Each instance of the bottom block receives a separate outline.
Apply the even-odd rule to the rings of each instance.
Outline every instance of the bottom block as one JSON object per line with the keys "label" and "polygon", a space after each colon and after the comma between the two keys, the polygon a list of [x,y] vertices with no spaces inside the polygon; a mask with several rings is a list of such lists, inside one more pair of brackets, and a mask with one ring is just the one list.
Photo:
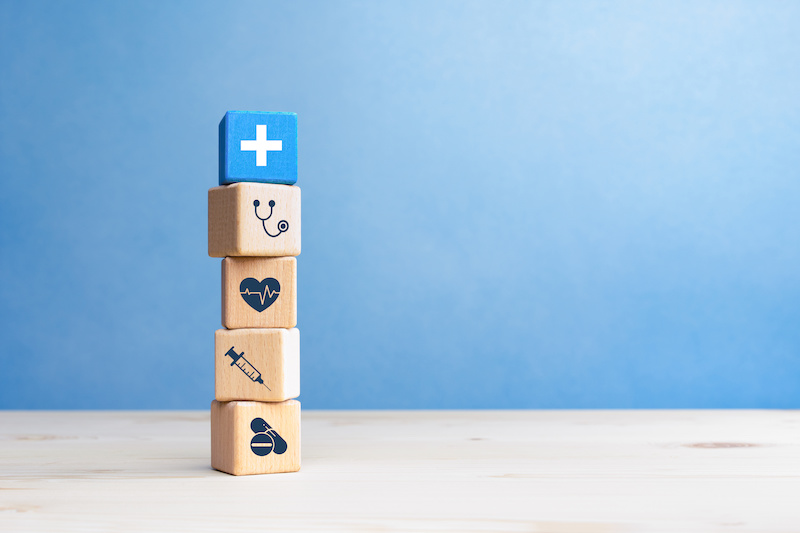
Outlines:
{"label": "bottom block", "polygon": [[234,475],[242,475],[293,472],[300,470],[300,403],[295,400],[268,403],[264,402],[241,401],[219,402],[215,400],[211,405],[211,462],[213,468]]}

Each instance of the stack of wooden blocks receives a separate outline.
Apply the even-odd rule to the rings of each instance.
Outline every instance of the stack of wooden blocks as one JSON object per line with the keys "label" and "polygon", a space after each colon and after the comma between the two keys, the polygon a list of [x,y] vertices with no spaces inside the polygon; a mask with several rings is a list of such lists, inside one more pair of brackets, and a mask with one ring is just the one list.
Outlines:
{"label": "stack of wooden blocks", "polygon": [[211,460],[213,468],[235,475],[292,472],[300,469],[300,403],[294,399],[300,394],[299,335],[297,324],[297,256],[301,252],[300,189],[293,185],[297,179],[297,114],[230,111],[222,119],[219,129],[220,186],[210,189],[208,194],[209,256],[222,258],[222,328],[215,333],[215,399],[211,406]]}

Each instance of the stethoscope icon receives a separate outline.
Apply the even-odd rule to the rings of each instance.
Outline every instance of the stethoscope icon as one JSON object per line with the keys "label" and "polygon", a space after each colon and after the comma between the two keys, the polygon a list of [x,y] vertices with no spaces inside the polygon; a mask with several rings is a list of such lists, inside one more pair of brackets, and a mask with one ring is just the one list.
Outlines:
{"label": "stethoscope icon", "polygon": [[284,232],[288,231],[289,225],[287,221],[283,220],[279,221],[277,225],[278,233],[273,235],[268,230],[266,225],[266,221],[270,219],[273,213],[273,209],[275,205],[275,201],[271,199],[268,203],[270,210],[270,214],[265,218],[263,218],[258,215],[258,208],[260,204],[259,200],[254,200],[253,204],[256,217],[262,221],[262,225],[264,230],[267,235],[274,238],[279,236]]}

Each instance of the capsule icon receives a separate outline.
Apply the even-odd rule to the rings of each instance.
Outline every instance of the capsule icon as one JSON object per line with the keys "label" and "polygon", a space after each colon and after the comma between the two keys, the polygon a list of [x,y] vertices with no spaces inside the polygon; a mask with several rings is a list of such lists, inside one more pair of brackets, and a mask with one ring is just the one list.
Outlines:
{"label": "capsule icon", "polygon": [[289,448],[287,443],[263,418],[254,418],[251,423],[251,430],[256,434],[251,441],[251,449],[255,455],[264,456],[268,455],[273,452],[279,455],[284,453]]}

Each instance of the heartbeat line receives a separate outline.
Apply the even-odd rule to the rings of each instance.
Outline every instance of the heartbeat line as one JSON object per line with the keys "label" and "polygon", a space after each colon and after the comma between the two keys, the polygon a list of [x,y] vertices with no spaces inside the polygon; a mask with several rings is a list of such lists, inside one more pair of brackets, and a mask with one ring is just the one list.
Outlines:
{"label": "heartbeat line", "polygon": [[275,294],[280,294],[279,290],[272,291],[269,287],[265,287],[264,292],[250,292],[249,289],[245,289],[245,291],[240,293],[243,296],[249,295],[254,294],[252,295],[258,294],[260,298],[261,304],[264,305],[266,298],[272,299]]}

